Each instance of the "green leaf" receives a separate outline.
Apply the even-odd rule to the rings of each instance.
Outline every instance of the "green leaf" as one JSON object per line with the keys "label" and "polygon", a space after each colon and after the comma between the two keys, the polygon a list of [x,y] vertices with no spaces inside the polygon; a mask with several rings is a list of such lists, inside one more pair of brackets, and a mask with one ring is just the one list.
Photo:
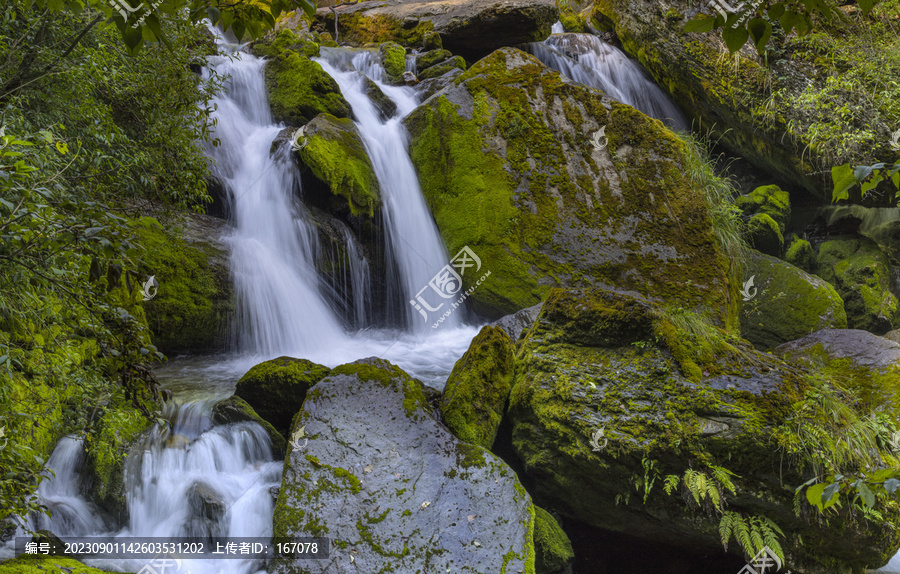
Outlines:
{"label": "green leaf", "polygon": [[212,6],[207,8],[206,13],[207,18],[214,24],[218,23],[220,16],[220,12],[218,8]]}
{"label": "green leaf", "polygon": [[760,18],[752,18],[748,24],[748,28],[750,35],[757,50],[760,54],[764,53],[764,49],[772,34],[772,27],[770,23]]}
{"label": "green leaf", "polygon": [[863,501],[868,508],[873,508],[875,503],[875,498],[874,494],[865,482],[860,482],[857,487],[857,489]]}
{"label": "green leaf", "polygon": [[832,177],[834,185],[832,201],[834,202],[849,198],[849,189],[855,185],[857,181],[854,175],[854,171],[848,163],[843,165],[832,167]]}
{"label": "green leaf", "polygon": [[777,20],[784,14],[785,10],[784,4],[779,2],[770,7],[768,11],[768,17],[772,20]]}
{"label": "green leaf", "polygon": [[311,18],[315,18],[316,10],[316,6],[314,1],[310,0],[299,0],[300,8]]}
{"label": "green leaf", "polygon": [[737,28],[727,28],[723,29],[722,34],[724,40],[730,52],[733,53],[737,52],[745,44],[749,37],[749,32],[746,28],[741,27]]}
{"label": "green leaf", "polygon": [[[686,33],[690,33],[694,32],[699,33],[705,33],[713,30],[716,18],[709,16],[699,16],[689,21],[685,24],[684,31]],[[301,0],[302,4],[303,0]]]}
{"label": "green leaf", "polygon": [[878,0],[859,0],[859,5],[863,12],[867,13],[872,10],[872,9],[876,4]]}
{"label": "green leaf", "polygon": [[862,197],[865,197],[866,193],[877,186],[884,178],[876,170],[874,177],[871,178],[871,180],[863,182],[861,186],[861,191]]}
{"label": "green leaf", "polygon": [[840,482],[834,482],[826,487],[822,493],[821,502],[826,509],[830,504],[837,493],[840,487]]}
{"label": "green leaf", "polygon": [[822,510],[823,506],[822,495],[826,487],[825,483],[819,483],[807,488],[806,495],[807,501],[812,505]]}

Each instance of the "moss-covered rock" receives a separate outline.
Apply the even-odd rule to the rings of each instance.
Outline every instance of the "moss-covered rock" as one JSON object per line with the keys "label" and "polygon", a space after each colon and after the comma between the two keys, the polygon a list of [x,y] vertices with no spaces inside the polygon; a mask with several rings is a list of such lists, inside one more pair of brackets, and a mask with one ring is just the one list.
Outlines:
{"label": "moss-covered rock", "polygon": [[750,299],[743,301],[741,315],[741,335],[761,349],[768,349],[822,329],[831,328],[842,329],[847,327],[847,320],[842,299],[829,283],[776,258],[750,250],[745,257],[744,276],[755,280],[747,295]]}
{"label": "moss-covered rock", "polygon": [[491,449],[506,406],[507,398],[512,387],[515,348],[512,341],[505,331],[499,327],[485,326],[473,340],[465,354],[455,365],[448,379],[441,400],[440,409],[444,422],[459,439]]}
{"label": "moss-covered rock", "polygon": [[[136,247],[133,257],[139,261],[139,268],[145,278],[153,275],[158,283],[156,294],[142,305],[152,334],[154,344],[163,352],[192,352],[222,350],[225,342],[225,323],[233,308],[231,283],[227,267],[227,250],[217,241],[221,222],[208,217],[190,216],[201,222],[167,220],[165,229],[156,219],[146,217],[133,221],[130,225],[135,237]],[[208,224],[214,221],[217,225]]]}
{"label": "moss-covered rock", "polygon": [[784,239],[778,225],[772,217],[764,213],[757,213],[751,217],[747,224],[746,234],[748,243],[761,252],[778,257],[782,255],[784,244]]}
{"label": "moss-covered rock", "polygon": [[[797,415],[798,401],[806,401],[817,380],[795,366],[755,350],[684,310],[662,308],[639,298],[596,289],[579,291],[552,290],[538,318],[520,346],[516,361],[516,382],[511,394],[509,410],[513,447],[534,487],[531,491],[565,516],[593,525],[660,543],[692,548],[699,552],[721,552],[720,523],[769,518],[786,533],[779,543],[790,569],[817,574],[856,571],[885,563],[900,545],[900,535],[887,525],[894,519],[843,519],[824,524],[806,510],[794,514],[794,489],[816,475],[808,458],[798,455],[784,459],[781,447]],[[727,551],[742,555],[741,543],[732,541]],[[892,516],[900,514],[894,505],[879,507]],[[716,490],[716,501],[710,501],[709,484]],[[851,398],[842,407],[855,408]]]}
{"label": "moss-covered rock", "polygon": [[416,65],[416,69],[420,71],[424,70],[436,64],[452,57],[452,53],[447,50],[439,49],[434,49],[416,55],[415,59]]}
{"label": "moss-covered rock", "polygon": [[267,41],[258,42],[254,44],[252,50],[256,56],[274,58],[286,50],[293,51],[309,58],[319,56],[319,44],[315,36],[308,32],[296,32],[290,29],[285,28],[280,30],[274,37]]}
{"label": "moss-covered rock", "polygon": [[285,356],[263,362],[253,367],[238,381],[234,395],[246,401],[259,416],[271,423],[279,433],[286,437],[293,418],[302,405],[309,389],[330,372],[329,368],[304,359],[299,359]]}
{"label": "moss-covered rock", "polygon": [[780,189],[777,185],[769,185],[756,188],[749,194],[736,198],[735,205],[748,217],[761,213],[768,215],[777,223],[780,233],[784,234],[791,215],[790,200],[789,193]]}
{"label": "moss-covered rock", "polygon": [[382,65],[385,72],[385,78],[388,83],[399,85],[403,83],[403,74],[406,68],[406,50],[401,46],[395,42],[385,42],[380,44],[378,50]]}
{"label": "moss-covered rock", "polygon": [[282,458],[286,452],[286,440],[270,422],[260,417],[245,400],[237,396],[233,396],[216,403],[212,408],[211,419],[218,424],[227,424],[241,422],[252,422],[258,424],[265,430],[269,437],[275,458]]}
{"label": "moss-covered rock", "polygon": [[424,34],[422,40],[422,46],[423,50],[428,51],[439,50],[443,48],[441,37],[438,33],[433,31],[429,31]]}
{"label": "moss-covered rock", "polygon": [[535,572],[534,506],[512,469],[485,448],[459,441],[436,420],[421,383],[383,359],[370,358],[337,367],[311,390],[291,432],[304,431],[305,442],[288,453],[273,520],[274,537],[326,536],[332,539],[331,560],[274,560],[268,567],[273,574],[332,572],[335,561],[348,564],[352,555],[355,569],[368,573],[409,572],[457,572],[465,574]]}
{"label": "moss-covered rock", "polygon": [[570,566],[575,554],[569,538],[552,515],[542,508],[535,506],[534,542],[536,555],[535,568],[535,574],[563,574],[570,570]]}
{"label": "moss-covered rock", "polygon": [[422,81],[442,76],[456,69],[464,71],[466,70],[465,60],[459,56],[454,56],[423,70],[418,74],[418,78]]}
{"label": "moss-covered rock", "polygon": [[31,555],[23,554],[17,558],[0,562],[0,574],[105,574],[110,571],[90,567],[72,558],[60,556]]}
{"label": "moss-covered rock", "polygon": [[[468,245],[493,273],[470,297],[478,311],[495,318],[537,304],[552,287],[562,285],[610,285],[666,300],[677,301],[690,308],[707,307],[720,322],[735,324],[738,312],[735,286],[729,285],[726,260],[719,251],[704,198],[693,189],[685,168],[686,144],[658,122],[630,107],[603,97],[600,92],[571,83],[533,57],[516,49],[502,49],[483,59],[413,111],[405,121],[411,135],[411,157],[439,229],[451,254]],[[591,135],[605,125],[606,146],[598,149],[591,144]]]}
{"label": "moss-covered rock", "polygon": [[795,237],[794,234],[785,252],[784,260],[793,265],[809,273],[815,273],[816,258],[816,254],[809,241]]}
{"label": "moss-covered rock", "polygon": [[378,111],[380,117],[383,122],[388,120],[397,112],[397,104],[392,100],[380,89],[376,83],[363,74],[359,74],[361,80],[364,84],[366,94]]}
{"label": "moss-covered rock", "polygon": [[375,173],[355,124],[350,119],[340,119],[326,113],[319,115],[303,128],[303,139],[305,143],[297,153],[303,165],[307,166],[318,179],[326,183],[334,196],[330,212],[348,212],[353,215],[364,215],[371,218],[381,202],[380,189]]}
{"label": "moss-covered rock", "polygon": [[267,63],[265,70],[265,82],[272,114],[275,120],[297,127],[305,125],[320,113],[328,113],[339,118],[348,118],[351,114],[350,105],[344,98],[337,83],[315,62],[289,49],[280,52]]}
{"label": "moss-covered rock", "polygon": [[872,240],[852,238],[827,241],[819,246],[816,264],[816,273],[834,286],[844,301],[849,328],[868,330],[878,335],[900,326],[900,315],[898,315],[898,298],[891,292],[892,269],[886,256]]}

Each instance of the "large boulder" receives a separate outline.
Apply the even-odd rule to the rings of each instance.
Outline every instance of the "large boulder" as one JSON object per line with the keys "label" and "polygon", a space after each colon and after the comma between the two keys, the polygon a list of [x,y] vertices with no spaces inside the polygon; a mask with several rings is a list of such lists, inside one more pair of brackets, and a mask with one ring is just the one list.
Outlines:
{"label": "large boulder", "polygon": [[834,285],[844,301],[849,327],[856,329],[865,329],[880,335],[900,325],[900,314],[898,314],[898,300],[891,290],[893,278],[890,263],[885,255],[872,240],[861,238],[845,238],[826,241],[819,246],[816,264],[816,274]]}
{"label": "large boulder", "polygon": [[519,340],[523,333],[529,329],[536,319],[540,312],[542,303],[521,310],[509,315],[503,317],[490,324],[504,330],[514,342]]}
{"label": "large boulder", "polygon": [[347,118],[351,116],[351,107],[344,98],[336,81],[327,74],[319,64],[291,49],[285,49],[277,53],[265,66],[265,82],[272,115],[275,120],[296,127],[301,127],[309,122],[319,113],[328,113],[339,118]]}
{"label": "large boulder", "polygon": [[381,204],[380,189],[377,178],[356,125],[349,119],[336,117],[326,112],[317,116],[302,129],[302,134],[292,136],[297,138],[299,150],[295,152],[304,166],[308,168],[316,178],[325,183],[333,196],[324,202],[330,213],[343,213],[348,215],[372,217]]}
{"label": "large boulder", "polygon": [[751,193],[737,198],[735,204],[748,218],[758,214],[764,214],[769,216],[778,226],[780,233],[784,234],[791,215],[790,198],[788,192],[780,189],[777,185],[769,185],[756,188]]}
{"label": "large boulder", "polygon": [[[900,534],[887,526],[893,517],[867,523],[841,517],[825,526],[801,500],[802,512],[795,515],[794,489],[816,475],[811,465],[815,455],[794,450],[787,459],[782,452],[793,440],[799,401],[808,401],[807,391],[820,383],[800,369],[754,349],[685,310],[663,309],[643,299],[601,290],[553,290],[545,302],[539,318],[520,345],[509,411],[513,446],[533,486],[531,492],[569,518],[657,543],[693,549],[699,553],[721,552],[723,529],[756,529],[766,545],[779,542],[789,568],[812,574],[842,572],[883,565],[900,546]],[[729,552],[755,554],[757,550],[735,540],[726,547]],[[772,521],[786,533],[784,539],[754,526]],[[896,516],[896,509],[885,504],[878,509]]]}
{"label": "large boulder", "polygon": [[[737,315],[736,293],[730,291],[726,260],[720,253],[703,195],[693,189],[686,165],[686,144],[663,125],[631,107],[606,98],[600,92],[571,83],[532,56],[516,49],[502,49],[479,61],[411,113],[405,121],[412,138],[410,150],[426,199],[451,254],[467,245],[493,274],[468,297],[477,311],[496,318],[537,304],[553,286],[604,286],[676,302],[688,308],[706,308],[719,322],[734,322]],[[466,274],[462,280],[467,288],[477,274]]]}
{"label": "large boulder", "polygon": [[830,328],[843,329],[848,325],[842,298],[827,281],[807,273],[781,260],[748,249],[744,262],[744,275],[748,280],[753,279],[753,284],[748,286],[741,312],[741,334],[758,348],[768,349],[822,329]]}
{"label": "large boulder", "polygon": [[319,8],[314,29],[335,30],[333,14],[337,13],[340,41],[359,46],[374,42],[394,41],[409,47],[419,47],[429,32],[440,34],[443,47],[472,61],[476,60],[501,47],[542,40],[550,36],[552,24],[558,19],[559,12],[552,0],[369,0],[354,4],[337,6],[333,9]]}
{"label": "large boulder", "polygon": [[326,536],[334,540],[329,560],[275,560],[267,570],[274,574],[284,574],[301,569],[306,572],[426,572],[495,573],[534,572],[534,511],[530,497],[504,462],[482,447],[460,442],[436,420],[423,392],[422,384],[384,360],[372,358],[337,367],[313,388],[291,431],[305,437],[299,448],[290,448],[273,519],[275,537]]}
{"label": "large boulder", "polygon": [[284,356],[257,364],[241,377],[237,384],[234,395],[246,401],[255,413],[270,423],[281,434],[286,437],[293,418],[300,409],[310,388],[330,372],[329,368],[307,360]]}
{"label": "large boulder", "polygon": [[472,341],[468,350],[455,365],[449,376],[441,398],[440,410],[444,422],[459,439],[491,449],[493,445],[506,405],[512,385],[514,370],[514,344],[505,331],[499,327],[485,326]]}
{"label": "large boulder", "polygon": [[228,424],[244,422],[253,422],[263,427],[270,439],[273,452],[275,458],[282,458],[286,450],[286,438],[280,434],[271,423],[260,417],[246,401],[236,395],[222,400],[213,405],[210,419],[217,424]]}
{"label": "large boulder", "polygon": [[[733,57],[723,41],[721,29],[700,33],[684,33],[685,24],[702,12],[716,16],[713,3],[675,0],[663,3],[652,0],[597,0],[594,4],[594,25],[613,30],[627,52],[636,57],[654,78],[697,123],[707,127],[714,142],[749,161],[770,178],[803,187],[821,198],[832,185],[829,171],[821,166],[872,164],[878,158],[891,158],[890,129],[900,121],[890,103],[895,99],[879,88],[880,98],[860,97],[860,91],[879,84],[880,72],[867,64],[873,53],[886,54],[891,66],[897,65],[897,36],[888,23],[871,24],[868,20],[852,18],[836,9],[826,31],[811,44],[805,35],[774,33],[763,55],[758,54],[750,42]],[[756,13],[756,7],[748,3],[741,9]],[[878,127],[873,128],[872,118],[880,118]]]}

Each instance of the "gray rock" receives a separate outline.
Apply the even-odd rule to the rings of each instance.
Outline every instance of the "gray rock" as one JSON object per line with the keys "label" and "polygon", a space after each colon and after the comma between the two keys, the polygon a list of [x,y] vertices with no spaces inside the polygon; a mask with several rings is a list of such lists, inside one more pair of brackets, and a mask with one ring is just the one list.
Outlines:
{"label": "gray rock", "polygon": [[894,330],[885,334],[883,337],[889,340],[900,344],[900,330]]}
{"label": "gray rock", "polygon": [[505,316],[490,324],[499,327],[505,331],[515,343],[523,333],[532,325],[540,313],[543,303],[540,303],[531,307],[520,310],[513,314]]}
{"label": "gray rock", "polygon": [[900,344],[866,331],[853,329],[823,329],[797,340],[779,346],[772,352],[785,357],[807,356],[819,344],[830,360],[848,358],[858,366],[878,370],[884,370],[893,367],[900,367]]}
{"label": "gray rock", "polygon": [[384,360],[371,358],[340,366],[310,390],[292,433],[302,428],[308,441],[302,450],[290,450],[273,519],[275,537],[328,536],[334,541],[329,559],[296,562],[280,559],[269,565],[269,573],[286,574],[299,568],[308,573],[378,572],[493,573],[522,571],[534,552],[530,534],[532,527],[532,502],[513,471],[502,461],[485,449],[458,441],[433,416],[419,382]]}

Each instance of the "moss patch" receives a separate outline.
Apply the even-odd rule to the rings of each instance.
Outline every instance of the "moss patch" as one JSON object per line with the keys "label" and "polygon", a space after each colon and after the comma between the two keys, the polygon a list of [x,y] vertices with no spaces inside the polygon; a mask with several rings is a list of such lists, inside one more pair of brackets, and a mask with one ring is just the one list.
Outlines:
{"label": "moss patch", "polygon": [[89,567],[74,559],[65,557],[32,555],[23,555],[15,559],[0,562],[0,574],[104,574],[109,571]]}
{"label": "moss patch", "polygon": [[350,104],[344,99],[336,82],[315,62],[290,50],[284,50],[267,63],[265,70],[265,81],[272,113],[274,119],[296,127],[303,126],[320,113],[328,113],[339,118],[348,118],[351,114]]}
{"label": "moss patch", "polygon": [[258,415],[246,401],[236,395],[215,404],[212,409],[212,419],[219,424],[224,424],[240,422],[253,422],[260,425],[268,434],[276,458],[281,458],[286,451],[286,440],[273,425]]}
{"label": "moss patch", "polygon": [[783,251],[784,243],[784,239],[778,224],[774,219],[767,214],[763,213],[757,213],[751,217],[747,225],[747,240],[749,244],[759,251],[773,256],[780,257]]}
{"label": "moss patch", "polygon": [[534,542],[536,557],[535,570],[537,574],[558,574],[564,572],[566,567],[574,559],[574,551],[568,537],[551,514],[542,508],[535,506]]}

